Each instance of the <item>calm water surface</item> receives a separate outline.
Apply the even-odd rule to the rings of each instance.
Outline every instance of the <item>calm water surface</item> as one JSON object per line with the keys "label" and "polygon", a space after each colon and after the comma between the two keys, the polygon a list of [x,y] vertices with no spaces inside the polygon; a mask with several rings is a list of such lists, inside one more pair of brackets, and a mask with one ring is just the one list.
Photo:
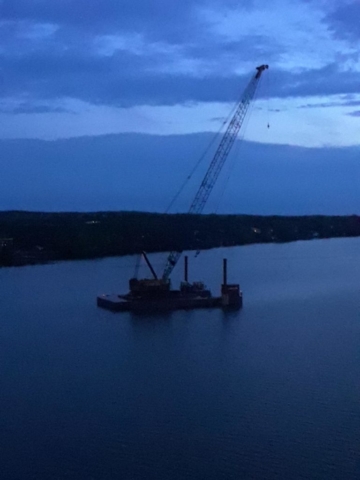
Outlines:
{"label": "calm water surface", "polygon": [[[135,260],[130,257],[0,270],[1,300],[0,344],[1,367],[0,420],[1,476],[4,480],[83,479],[159,480],[182,479],[356,479],[360,476],[360,239],[343,239],[276,245],[261,245],[204,252],[196,259],[190,258],[193,280],[204,279],[216,294],[221,280],[221,258],[229,258],[229,281],[240,281],[244,293],[243,311],[226,314],[219,310],[181,311],[163,315],[136,317],[129,313],[115,314],[95,308],[95,298],[98,293],[125,292],[128,278],[133,274]],[[174,284],[179,281],[181,267],[174,273]],[[159,255],[153,257],[156,265],[163,258]]]}

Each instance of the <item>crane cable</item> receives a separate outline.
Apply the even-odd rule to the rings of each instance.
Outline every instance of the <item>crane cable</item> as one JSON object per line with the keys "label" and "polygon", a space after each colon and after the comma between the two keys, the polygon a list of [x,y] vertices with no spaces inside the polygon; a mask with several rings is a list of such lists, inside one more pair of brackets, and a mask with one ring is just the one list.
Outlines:
{"label": "crane cable", "polygon": [[246,117],[245,117],[243,125],[239,136],[236,142],[235,147],[235,151],[230,154],[230,160],[228,166],[228,171],[225,175],[225,180],[223,183],[215,209],[215,213],[218,213],[219,208],[222,201],[234,167],[235,163],[239,157],[239,153],[244,144],[244,140],[249,123],[253,111],[255,106],[253,101],[250,106]]}
{"label": "crane cable", "polygon": [[[222,168],[238,134],[248,110],[256,92],[262,73],[269,68],[266,64],[256,67],[257,73],[251,79],[245,89],[241,100],[237,106],[233,117],[229,123],[212,160],[200,185],[188,211],[190,213],[201,213],[206,203],[220,173]],[[181,250],[174,250],[169,253],[165,268],[162,276],[163,280],[168,281],[169,276],[177,263],[182,253]]]}
{"label": "crane cable", "polygon": [[[242,128],[239,133],[238,139],[236,140],[235,151],[230,156],[230,160],[227,174],[226,175],[217,204],[215,210],[217,214],[222,200],[232,172],[235,164],[239,156],[239,153],[244,144],[244,140],[250,120],[256,104],[252,102],[249,107],[248,113],[244,119],[244,122]],[[267,79],[267,85],[264,84],[262,76],[259,83],[258,90],[260,90],[263,84],[266,90],[269,84]],[[269,103],[267,106],[267,128],[270,128],[269,115]],[[269,101],[269,89],[266,95],[266,92],[265,95],[267,97],[267,101]]]}
{"label": "crane cable", "polygon": [[222,131],[228,123],[234,114],[240,100],[233,105],[233,106],[226,118],[222,123],[220,127],[216,133],[210,141],[208,145],[191,171],[184,181],[175,195],[164,212],[168,214],[170,210],[173,206],[176,201],[184,190],[186,186],[191,179],[195,172],[206,157],[209,152],[219,137]]}

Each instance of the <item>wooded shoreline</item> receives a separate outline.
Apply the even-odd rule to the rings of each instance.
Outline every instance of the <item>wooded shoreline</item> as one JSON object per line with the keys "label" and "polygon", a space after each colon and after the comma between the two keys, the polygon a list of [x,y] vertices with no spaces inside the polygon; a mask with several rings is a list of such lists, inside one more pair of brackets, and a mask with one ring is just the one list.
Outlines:
{"label": "wooded shoreline", "polygon": [[1,211],[0,216],[0,266],[11,266],[43,263],[60,260],[88,259],[135,254],[142,251],[153,252],[176,250],[199,250],[227,246],[244,245],[256,243],[286,242],[319,238],[350,237],[360,236],[360,217],[356,215],[346,216],[325,216],[321,215],[299,216],[218,215],[163,214],[140,212],[127,212],[53,213],[18,211]]}

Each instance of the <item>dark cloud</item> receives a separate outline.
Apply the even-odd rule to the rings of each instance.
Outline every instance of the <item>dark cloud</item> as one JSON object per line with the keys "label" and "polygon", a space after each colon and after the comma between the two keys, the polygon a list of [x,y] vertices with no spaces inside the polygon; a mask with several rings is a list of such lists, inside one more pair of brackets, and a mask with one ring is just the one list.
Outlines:
{"label": "dark cloud", "polygon": [[285,72],[275,72],[276,79],[274,96],[278,95],[285,97],[294,96],[292,97],[309,96],[321,96],[343,94],[355,94],[360,93],[360,73],[355,71],[344,71],[340,69],[338,64],[332,63],[323,68],[317,69],[306,70],[297,73]]}
{"label": "dark cloud", "polygon": [[352,111],[354,112],[350,112],[348,115],[355,117],[360,117],[360,111]]}
{"label": "dark cloud", "polygon": [[360,106],[360,101],[358,100],[347,100],[349,101],[345,101],[340,105],[345,106]]}
{"label": "dark cloud", "polygon": [[44,99],[49,100],[70,97],[93,103],[97,103],[126,106],[142,104],[171,104],[202,101],[230,101],[237,98],[246,78],[225,72],[222,64],[215,64],[215,71],[200,76],[192,74],[182,74],[162,71],[163,66],[168,63],[172,53],[148,53],[144,55],[135,54],[124,50],[120,50],[109,56],[102,55],[78,45],[74,48],[62,48],[55,44],[54,48],[50,42],[37,51],[14,54],[0,54],[0,82],[3,97],[14,97],[25,94],[38,100]]}
{"label": "dark cloud", "polygon": [[360,36],[360,24],[359,20],[360,16],[360,3],[356,0],[351,2],[339,2],[339,6],[325,18],[325,22],[327,23],[334,34],[338,38],[343,38],[347,39],[358,40]]}
{"label": "dark cloud", "polygon": [[0,113],[10,113],[14,115],[21,114],[32,114],[53,113],[76,113],[71,110],[66,108],[53,106],[49,105],[38,105],[31,102],[24,102],[14,106],[0,106]]}
{"label": "dark cloud", "polygon": [[67,0],[57,1],[39,0],[32,2],[25,0],[3,0],[1,11],[3,20],[28,21],[50,23],[62,26],[74,25],[87,29],[110,32],[122,29],[138,30],[145,26],[148,28],[153,22],[168,21],[173,18],[181,20],[188,18],[191,4],[190,0],[183,0],[179,2],[175,0],[159,0],[155,2],[143,0],[133,0],[129,1],[117,0]]}
{"label": "dark cloud", "polygon": [[[70,97],[93,103],[127,106],[144,104],[153,105],[185,103],[189,102],[232,101],[237,99],[250,75],[240,76],[223,70],[221,62],[216,70],[202,74],[182,74],[161,71],[161,66],[167,61],[166,54],[150,53],[144,56],[121,50],[110,56],[101,55],[78,45],[74,48],[44,48],[38,51],[15,55],[0,54],[0,79],[1,89],[4,97],[26,94],[32,98],[49,100]],[[354,71],[344,72],[335,63],[320,69],[306,70],[294,73],[270,69],[265,75],[271,75],[271,90],[263,90],[263,94],[278,97],[322,96],[340,94],[359,94],[360,74]],[[248,37],[248,43],[252,44],[252,39]]]}
{"label": "dark cloud", "polygon": [[226,117],[224,116],[220,117],[219,115],[218,117],[214,117],[210,118],[210,121],[213,122],[218,123],[222,123],[226,122]]}
{"label": "dark cloud", "polygon": [[[120,106],[146,105],[169,105],[194,102],[236,101],[251,73],[241,76],[223,70],[221,62],[215,70],[201,74],[166,72],[161,68],[168,60],[166,52],[161,54],[155,53],[140,55],[121,50],[110,56],[105,56],[78,46],[74,48],[45,48],[32,52],[14,55],[0,54],[0,84],[3,97],[13,97],[25,95],[38,101],[58,99],[66,97],[76,98],[90,103]],[[320,69],[310,70],[294,73],[272,69],[264,75],[271,75],[271,89],[262,89],[259,93],[265,96],[284,97],[319,96],[341,94],[355,94],[360,92],[360,73],[340,71],[338,65],[332,64]],[[252,44],[252,38],[248,38],[248,43]]]}
{"label": "dark cloud", "polygon": [[319,103],[305,104],[298,107],[299,109],[318,108],[340,107],[349,106],[360,106],[360,101],[358,100],[342,100],[338,101],[320,102]]}
{"label": "dark cloud", "polygon": [[92,103],[122,106],[129,106],[143,104],[154,105],[165,104],[170,105],[180,103],[203,101],[226,101],[237,98],[242,79],[238,77],[225,77],[213,76],[206,78],[198,78],[175,74],[158,74],[136,71],[135,65],[128,65],[125,59],[121,59],[117,62],[113,59],[97,58],[49,57],[46,63],[44,57],[33,57],[26,60],[21,59],[17,61],[11,60],[7,62],[3,61],[2,89],[5,95],[9,97],[26,94],[37,99],[44,99],[49,100],[70,97]]}
{"label": "dark cloud", "polygon": [[[222,101],[237,98],[242,79],[232,74],[234,66],[238,64],[239,58],[243,61],[266,57],[267,62],[276,56],[277,44],[270,45],[266,38],[258,34],[239,41],[228,41],[209,32],[199,13],[200,7],[222,7],[222,12],[240,8],[236,0],[181,0],[57,0],[50,2],[46,0],[3,0],[0,4],[2,22],[0,26],[0,80],[1,94],[3,98],[21,95],[28,95],[38,101],[72,97],[89,102],[118,105],[157,104],[172,104],[197,101]],[[132,53],[124,48],[107,55],[100,53],[99,42],[111,34],[122,36],[139,32],[145,40],[140,52]],[[206,72],[199,76],[199,72],[194,71],[187,74],[176,74],[176,64],[183,61],[193,63]],[[253,0],[246,0],[241,3],[242,8],[252,8]],[[161,48],[152,48],[157,41],[161,41]]]}
{"label": "dark cloud", "polygon": [[[3,98],[25,96],[34,100],[36,104],[69,97],[92,103],[118,106],[149,105],[169,105],[193,102],[236,101],[250,75],[236,75],[233,70],[240,61],[256,65],[265,61],[271,65],[283,52],[277,43],[258,33],[236,41],[229,41],[210,33],[198,14],[198,8],[204,6],[236,8],[236,0],[200,0],[196,2],[189,0],[53,0],[3,0],[0,6],[3,21],[0,25],[0,94]],[[260,95],[276,97],[292,97],[358,93],[360,89],[360,74],[354,71],[342,72],[336,63],[321,69],[304,70],[296,73],[271,68],[269,89],[259,91]],[[100,52],[96,41],[104,35],[140,32],[150,40],[137,50],[119,49],[108,55]],[[183,61],[196,66],[181,74],[175,67]],[[41,30],[41,23],[49,23],[58,26],[52,30]],[[161,49],[153,48],[152,40],[162,40]],[[252,8],[251,0],[240,3],[245,8]]]}
{"label": "dark cloud", "polygon": [[248,62],[261,63],[261,61],[269,63],[278,60],[284,52],[282,47],[275,41],[269,42],[268,37],[260,34],[254,34],[242,38],[236,41],[222,41],[217,38],[204,38],[197,42],[188,44],[184,48],[185,54],[191,58],[204,60],[214,65],[214,69],[224,72],[228,68],[233,68],[239,60]]}
{"label": "dark cloud", "polygon": [[[202,28],[202,22],[198,14],[198,9],[202,7],[215,7],[219,5],[223,8],[239,8],[239,4],[234,0],[183,0],[57,0],[38,0],[34,1],[24,0],[3,0],[0,9],[1,19],[11,21],[26,21],[51,23],[64,27],[71,27],[96,33],[117,34],[121,32],[141,32],[148,37],[154,39],[162,39],[168,42],[177,42],[189,37],[198,35]],[[244,8],[251,8],[253,0],[243,0],[240,6]]]}

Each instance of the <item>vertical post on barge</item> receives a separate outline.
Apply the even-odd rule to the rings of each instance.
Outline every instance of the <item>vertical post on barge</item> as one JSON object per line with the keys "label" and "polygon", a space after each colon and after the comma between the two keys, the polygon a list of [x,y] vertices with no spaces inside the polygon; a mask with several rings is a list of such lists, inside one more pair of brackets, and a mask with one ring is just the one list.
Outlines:
{"label": "vertical post on barge", "polygon": [[227,259],[223,259],[223,282],[221,286],[221,303],[224,308],[234,308],[236,309],[242,307],[242,293],[239,284],[228,284],[227,279]]}
{"label": "vertical post on barge", "polygon": [[223,261],[223,285],[226,286],[227,284],[227,259],[224,258]]}
{"label": "vertical post on barge", "polygon": [[188,282],[188,256],[185,256],[184,259],[184,280],[187,284]]}

